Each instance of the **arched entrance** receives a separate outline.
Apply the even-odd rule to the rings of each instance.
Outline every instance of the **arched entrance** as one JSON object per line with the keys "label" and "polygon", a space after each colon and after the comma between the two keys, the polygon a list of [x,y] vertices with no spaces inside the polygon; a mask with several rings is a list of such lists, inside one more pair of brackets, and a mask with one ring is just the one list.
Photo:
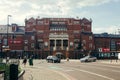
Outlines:
{"label": "arched entrance", "polygon": [[63,52],[56,52],[56,56],[61,59],[65,59],[65,56]]}
{"label": "arched entrance", "polygon": [[66,33],[53,33],[49,34],[49,41],[50,45],[49,43],[50,51],[53,51],[53,55],[55,55],[62,58],[66,58],[66,51],[68,46],[69,48],[69,35]]}

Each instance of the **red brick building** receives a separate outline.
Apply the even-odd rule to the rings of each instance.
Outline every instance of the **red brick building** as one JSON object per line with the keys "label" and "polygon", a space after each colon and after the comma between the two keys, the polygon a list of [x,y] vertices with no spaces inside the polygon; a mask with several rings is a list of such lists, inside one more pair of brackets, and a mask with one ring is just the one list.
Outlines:
{"label": "red brick building", "polygon": [[80,58],[80,54],[81,56],[83,52],[84,53],[87,54],[94,49],[94,42],[93,35],[91,29],[91,27],[92,21],[85,18],[81,19],[67,18],[41,18],[33,19],[35,18],[25,19],[25,31],[27,34],[31,34],[31,37],[27,38],[28,37],[25,37],[27,42],[30,44],[28,45],[24,45],[24,48],[26,52],[30,54],[31,52],[37,54],[35,55],[39,55],[42,58],[46,58],[46,56],[51,55],[57,55],[57,52],[62,53],[63,58],[68,58],[66,57],[73,58]]}
{"label": "red brick building", "polygon": [[[35,18],[25,19],[25,26],[19,26],[15,24],[11,25],[12,26],[0,25],[0,56],[6,57],[4,56],[6,56],[3,45],[4,46],[6,46],[6,44],[9,48],[9,56],[14,57],[20,56],[22,57],[26,55],[27,56],[34,55],[35,58],[45,58],[49,55],[59,55],[63,57],[61,58],[70,58],[79,59],[84,56],[82,55],[87,55],[91,53],[91,55],[98,56],[96,57],[104,59],[107,58],[111,58],[111,55],[115,57],[113,58],[117,58],[118,52],[120,52],[120,35],[115,35],[106,33],[98,34],[93,34],[91,29],[92,27],[92,21],[91,19],[89,20],[85,18],[81,19],[69,18],[39,18],[33,19]],[[7,26],[8,28],[8,34],[7,31]],[[8,45],[7,42],[7,38],[8,40]]]}
{"label": "red brick building", "polygon": [[[17,55],[22,55],[23,51],[24,41],[24,27],[23,26],[19,26],[16,24],[12,24],[11,26],[1,25],[0,27],[1,31],[0,36],[0,50],[1,54],[0,55],[4,57],[7,56],[13,57],[17,57]],[[8,26],[8,31],[7,29]]]}
{"label": "red brick building", "polygon": [[116,34],[117,35],[113,34],[103,33],[101,34],[94,34],[94,39],[95,43],[94,41],[95,45],[95,52],[94,56],[95,55],[99,58],[101,58],[106,59],[104,58],[108,59],[112,57],[111,56],[115,58],[119,57],[118,56],[118,53],[120,53],[120,35]]}

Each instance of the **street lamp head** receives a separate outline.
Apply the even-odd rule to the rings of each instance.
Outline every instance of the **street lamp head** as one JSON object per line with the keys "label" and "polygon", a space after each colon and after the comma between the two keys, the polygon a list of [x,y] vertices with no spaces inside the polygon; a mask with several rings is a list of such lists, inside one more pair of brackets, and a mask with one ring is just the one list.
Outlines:
{"label": "street lamp head", "polygon": [[8,15],[7,18],[7,24],[9,27],[9,17],[13,17],[10,15]]}
{"label": "street lamp head", "polygon": [[8,15],[8,17],[12,17],[12,15]]}

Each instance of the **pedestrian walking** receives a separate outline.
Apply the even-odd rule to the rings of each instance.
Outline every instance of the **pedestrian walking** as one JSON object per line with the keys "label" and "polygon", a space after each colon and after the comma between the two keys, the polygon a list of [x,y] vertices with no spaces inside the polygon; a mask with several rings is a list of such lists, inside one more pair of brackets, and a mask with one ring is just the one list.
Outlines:
{"label": "pedestrian walking", "polygon": [[11,58],[7,57],[6,59],[6,63],[9,63],[9,59]]}
{"label": "pedestrian walking", "polygon": [[23,63],[25,67],[27,62],[27,57],[25,56],[23,60]]}
{"label": "pedestrian walking", "polygon": [[29,61],[29,65],[32,66],[33,66],[33,56],[30,56]]}

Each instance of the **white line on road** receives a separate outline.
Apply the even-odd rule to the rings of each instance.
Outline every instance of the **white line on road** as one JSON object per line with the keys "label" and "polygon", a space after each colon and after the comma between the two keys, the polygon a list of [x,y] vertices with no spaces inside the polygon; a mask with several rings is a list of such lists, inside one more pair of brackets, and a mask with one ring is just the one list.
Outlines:
{"label": "white line on road", "polygon": [[[77,70],[77,71],[80,71],[80,72],[85,72],[85,73],[92,74],[92,75],[95,75],[109,80],[115,80],[116,79],[110,78],[111,77],[104,76],[96,73],[85,70],[82,70],[82,69],[76,69],[76,68],[68,67],[68,68],[71,68],[71,69]],[[66,67],[67,68],[67,67]]]}
{"label": "white line on road", "polygon": [[108,76],[105,76],[95,73],[84,70],[76,69],[76,70],[87,73],[98,76],[104,78],[108,79],[109,80],[115,80],[115,79],[107,77]]}
{"label": "white line on road", "polygon": [[[115,68],[119,68],[120,70],[120,67],[109,65],[102,65],[104,64],[100,65],[102,64],[98,64],[96,65],[102,66]],[[97,64],[93,64],[91,65],[95,65]]]}
{"label": "white line on road", "polygon": [[61,71],[52,70],[52,71],[56,72],[56,73],[61,75],[67,79],[68,80],[77,80],[75,78],[65,73],[59,72]]}
{"label": "white line on road", "polygon": [[[93,66],[89,66],[90,69],[90,67],[95,69],[106,70],[114,72],[116,72],[120,73],[120,71],[116,70],[107,69],[101,68],[97,68]],[[78,67],[82,66],[85,67],[89,67],[85,65],[76,65],[72,67]]]}
{"label": "white line on road", "polygon": [[[71,76],[68,75],[68,74],[60,72],[61,71],[57,71],[53,69],[52,70],[48,68],[42,67],[37,67],[36,65],[36,68],[44,68],[51,71],[55,72],[55,73],[60,75],[67,79],[68,80],[77,80]],[[63,69],[61,68],[54,68],[57,69]]]}

